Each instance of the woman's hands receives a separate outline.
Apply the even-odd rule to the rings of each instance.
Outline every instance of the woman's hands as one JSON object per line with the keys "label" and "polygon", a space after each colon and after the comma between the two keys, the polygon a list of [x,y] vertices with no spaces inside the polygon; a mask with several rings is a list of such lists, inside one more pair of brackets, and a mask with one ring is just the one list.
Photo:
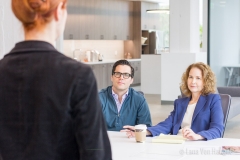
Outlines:
{"label": "woman's hands", "polygon": [[192,129],[188,127],[184,127],[182,130],[182,134],[184,138],[186,138],[190,140],[200,140],[205,138],[201,136],[202,135],[196,134],[196,133],[192,131]]}
{"label": "woman's hands", "polygon": [[[186,138],[190,140],[200,140],[205,138],[201,136],[202,135],[196,134],[196,133],[192,131],[192,129],[188,127],[184,127],[182,130],[182,134],[184,138]],[[127,137],[130,138],[135,137],[135,128],[136,127],[127,125],[122,127],[125,128],[119,132],[126,132]],[[146,135],[151,135],[151,134],[147,129],[147,131]]]}
{"label": "woman's hands", "polygon": [[[126,134],[128,138],[135,137],[135,128],[136,127],[127,125],[122,127],[125,128],[119,132],[126,132]],[[146,134],[147,135],[151,135],[151,134],[147,129]]]}

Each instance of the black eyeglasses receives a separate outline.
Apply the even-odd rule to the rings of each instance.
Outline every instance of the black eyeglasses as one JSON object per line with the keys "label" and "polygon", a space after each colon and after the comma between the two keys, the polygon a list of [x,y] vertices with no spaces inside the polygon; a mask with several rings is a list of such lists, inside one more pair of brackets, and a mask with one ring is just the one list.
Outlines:
{"label": "black eyeglasses", "polygon": [[120,78],[122,74],[123,76],[124,79],[127,79],[132,75],[128,73],[114,72],[113,71],[113,75],[117,78]]}

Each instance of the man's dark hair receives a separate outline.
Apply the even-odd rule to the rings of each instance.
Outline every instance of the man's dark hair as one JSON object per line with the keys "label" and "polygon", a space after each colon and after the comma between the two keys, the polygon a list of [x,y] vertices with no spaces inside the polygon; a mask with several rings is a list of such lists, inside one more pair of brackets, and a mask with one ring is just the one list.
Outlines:
{"label": "man's dark hair", "polygon": [[134,69],[131,65],[127,60],[118,60],[118,61],[114,63],[112,70],[112,76],[114,74],[115,70],[118,65],[126,65],[130,67],[131,69],[131,78],[135,77],[134,76]]}

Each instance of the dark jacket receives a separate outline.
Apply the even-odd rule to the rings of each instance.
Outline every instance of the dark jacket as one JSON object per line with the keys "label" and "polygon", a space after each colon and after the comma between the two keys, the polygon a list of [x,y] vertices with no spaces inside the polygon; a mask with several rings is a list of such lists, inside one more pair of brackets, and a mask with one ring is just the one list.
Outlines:
{"label": "dark jacket", "polygon": [[15,48],[0,61],[0,154],[4,160],[95,160],[107,160],[111,159],[111,150],[104,120],[102,114],[96,86],[96,81],[90,67],[65,56],[57,51],[52,45],[46,42],[38,41],[24,41],[16,44]]}
{"label": "dark jacket", "polygon": [[128,96],[127,96],[122,105],[120,112],[118,114],[118,111],[116,103],[112,95],[112,86],[110,86],[105,89],[101,90],[99,93],[100,100],[102,105],[102,109],[107,125],[108,130],[113,131],[118,131],[122,130],[124,125],[129,125],[133,126],[139,124],[145,124],[150,127],[152,125],[150,113],[149,108],[143,95],[131,88],[129,88]]}
{"label": "dark jacket", "polygon": [[[217,94],[208,94],[210,95],[203,96],[201,95],[196,105],[196,107],[193,114],[191,128],[195,133],[200,135],[207,139],[208,140],[222,137],[224,127],[223,122],[223,113],[221,103],[221,99],[219,95]],[[161,133],[165,134],[169,134],[169,133],[174,135],[178,134],[178,132],[181,126],[182,121],[189,103],[190,99],[189,97],[184,97],[186,98],[182,98],[175,100],[174,105],[174,109],[166,120],[156,125],[157,126],[149,127],[148,130],[153,134],[151,135],[156,136]]]}

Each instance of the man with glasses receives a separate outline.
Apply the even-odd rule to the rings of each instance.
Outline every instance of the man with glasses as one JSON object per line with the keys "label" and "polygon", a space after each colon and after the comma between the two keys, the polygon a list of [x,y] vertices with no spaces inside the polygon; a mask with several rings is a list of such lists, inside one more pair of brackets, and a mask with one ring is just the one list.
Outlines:
{"label": "man with glasses", "polygon": [[119,60],[113,65],[112,72],[111,80],[113,85],[106,88],[100,91],[99,95],[102,106],[102,110],[104,115],[108,130],[113,131],[118,131],[122,130],[124,125],[129,125],[146,124],[147,126],[151,126],[151,118],[149,108],[145,99],[143,95],[132,88],[130,88],[130,84],[132,84],[134,75],[134,69],[127,60]]}

